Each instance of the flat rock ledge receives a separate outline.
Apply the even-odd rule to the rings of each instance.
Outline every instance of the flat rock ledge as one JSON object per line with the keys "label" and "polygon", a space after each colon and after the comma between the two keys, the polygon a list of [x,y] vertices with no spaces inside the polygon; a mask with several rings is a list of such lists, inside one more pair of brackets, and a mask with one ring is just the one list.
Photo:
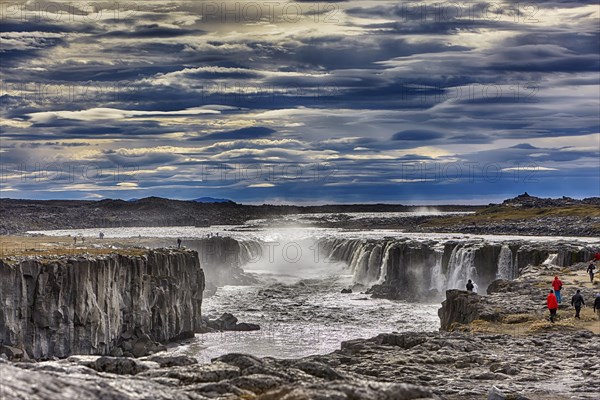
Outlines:
{"label": "flat rock ledge", "polygon": [[143,359],[85,356],[73,356],[65,360],[34,363],[11,363],[0,360],[0,394],[5,398],[17,398],[33,400],[76,399],[94,399],[113,400],[146,398],[170,400],[188,399],[192,400],[215,399],[306,400],[312,399],[339,400],[432,400],[440,399],[429,390],[412,385],[389,382],[379,382],[367,378],[359,379],[338,371],[320,362],[304,360],[279,361],[272,359],[259,359],[245,354],[229,354],[216,359],[210,364],[199,364],[190,357],[155,356]]}

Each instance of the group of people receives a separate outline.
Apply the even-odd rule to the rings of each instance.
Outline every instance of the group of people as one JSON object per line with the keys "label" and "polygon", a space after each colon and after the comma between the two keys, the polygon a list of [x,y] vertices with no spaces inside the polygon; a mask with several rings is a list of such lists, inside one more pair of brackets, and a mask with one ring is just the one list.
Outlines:
{"label": "group of people", "polygon": [[[549,319],[553,324],[556,317],[559,305],[562,301],[561,293],[563,285],[562,281],[556,275],[552,283],[552,289],[550,290],[546,300],[550,315]],[[577,289],[575,294],[571,297],[571,305],[575,310],[575,318],[580,319],[580,312],[582,307],[585,306],[585,301],[580,289]],[[597,311],[600,319],[600,292],[596,296],[593,307],[595,313]],[[593,271],[595,268],[595,264],[590,273],[590,267],[588,267],[588,271],[592,282],[593,282]]]}

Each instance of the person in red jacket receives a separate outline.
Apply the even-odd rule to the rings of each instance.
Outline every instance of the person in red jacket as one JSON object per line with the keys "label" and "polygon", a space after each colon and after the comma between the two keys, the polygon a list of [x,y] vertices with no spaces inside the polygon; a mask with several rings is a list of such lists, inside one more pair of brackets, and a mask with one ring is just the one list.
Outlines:
{"label": "person in red jacket", "polygon": [[551,289],[547,297],[547,306],[550,312],[550,320],[553,324],[557,312],[558,306],[557,298],[554,293]]}
{"label": "person in red jacket", "polygon": [[560,302],[561,304],[561,297],[562,281],[557,277],[559,276],[555,276],[553,282],[552,281],[552,286],[554,290],[554,293],[559,304]]}

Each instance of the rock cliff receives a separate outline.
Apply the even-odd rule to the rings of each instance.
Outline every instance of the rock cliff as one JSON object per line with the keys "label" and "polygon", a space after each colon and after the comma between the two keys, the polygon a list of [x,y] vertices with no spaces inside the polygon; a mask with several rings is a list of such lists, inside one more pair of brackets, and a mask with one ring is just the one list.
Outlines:
{"label": "rock cliff", "polygon": [[463,289],[467,279],[471,279],[478,284],[480,292],[484,292],[488,286],[497,279],[515,279],[529,266],[538,266],[549,260],[553,264],[560,267],[567,267],[575,263],[588,261],[593,257],[594,249],[590,246],[575,242],[571,243],[558,242],[534,243],[521,240],[498,242],[490,242],[475,239],[461,240],[431,240],[423,241],[404,238],[366,239],[344,239],[337,238],[320,240],[319,245],[330,259],[347,263],[354,276],[354,283],[371,287],[369,291],[374,297],[422,301],[440,299],[447,289]]}
{"label": "rock cliff", "polygon": [[141,356],[161,349],[156,342],[164,342],[190,336],[200,328],[202,296],[204,288],[204,274],[195,251],[154,250],[138,256],[114,254],[103,256],[64,257],[51,260],[29,258],[14,262],[0,261],[0,342],[3,352],[17,357],[43,359],[68,356],[72,354],[104,354]]}

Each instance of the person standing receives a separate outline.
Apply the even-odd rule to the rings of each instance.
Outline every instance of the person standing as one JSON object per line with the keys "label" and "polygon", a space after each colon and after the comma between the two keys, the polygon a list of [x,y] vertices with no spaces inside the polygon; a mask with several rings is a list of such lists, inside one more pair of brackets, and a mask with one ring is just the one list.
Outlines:
{"label": "person standing", "polygon": [[560,302],[561,304],[561,297],[562,281],[557,277],[559,276],[555,276],[553,282],[552,281],[552,286],[554,290],[554,293],[559,304]]}
{"label": "person standing", "polygon": [[594,312],[598,311],[598,316],[600,320],[600,294],[599,292],[596,296],[594,303]]}
{"label": "person standing", "polygon": [[177,241],[177,248],[179,249],[181,248],[181,244],[182,242],[181,238],[178,238]]}
{"label": "person standing", "polygon": [[590,262],[589,267],[588,265],[587,271],[590,277],[590,282],[593,283],[594,281],[594,275],[596,267],[594,263],[592,262]]}
{"label": "person standing", "polygon": [[558,305],[557,298],[553,290],[550,290],[550,291],[547,297],[547,306],[550,312],[550,320],[553,324],[554,323],[554,319],[556,316]]}
{"label": "person standing", "polygon": [[466,285],[466,288],[468,292],[473,292],[474,286],[472,282],[473,281],[469,279]]}
{"label": "person standing", "polygon": [[582,306],[585,305],[584,299],[582,295],[581,296],[579,288],[576,292],[576,294],[572,297],[571,301],[571,305],[575,307],[576,315],[575,313],[575,318],[580,319],[580,311]]}

